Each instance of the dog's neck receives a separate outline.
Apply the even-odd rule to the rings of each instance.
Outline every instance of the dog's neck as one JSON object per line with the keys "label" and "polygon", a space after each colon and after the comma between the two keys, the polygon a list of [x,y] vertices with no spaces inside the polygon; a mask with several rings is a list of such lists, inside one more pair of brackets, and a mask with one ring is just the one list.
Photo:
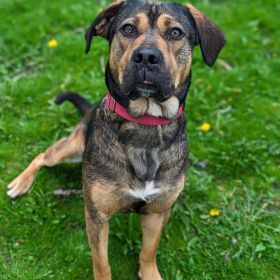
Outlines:
{"label": "dog's neck", "polygon": [[130,100],[128,97],[121,94],[120,89],[113,77],[108,64],[107,63],[106,74],[106,84],[109,91],[112,96],[115,100],[117,102],[127,109],[129,113],[133,117],[140,117],[147,114],[153,116],[166,118],[170,120],[176,118],[179,109],[185,102],[190,85],[191,81],[191,72],[189,75],[185,83],[184,84],[176,94],[164,102],[158,102],[151,98],[146,99],[144,98],[140,98],[134,101]]}

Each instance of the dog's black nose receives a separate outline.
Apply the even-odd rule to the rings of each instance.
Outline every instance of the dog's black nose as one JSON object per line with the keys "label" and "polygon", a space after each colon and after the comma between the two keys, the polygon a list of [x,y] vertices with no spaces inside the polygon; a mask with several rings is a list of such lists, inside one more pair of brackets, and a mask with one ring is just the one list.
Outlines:
{"label": "dog's black nose", "polygon": [[132,61],[136,64],[143,67],[147,67],[151,68],[160,66],[161,62],[162,62],[163,58],[161,51],[157,49],[153,48],[148,48],[143,47],[136,49],[132,57]]}

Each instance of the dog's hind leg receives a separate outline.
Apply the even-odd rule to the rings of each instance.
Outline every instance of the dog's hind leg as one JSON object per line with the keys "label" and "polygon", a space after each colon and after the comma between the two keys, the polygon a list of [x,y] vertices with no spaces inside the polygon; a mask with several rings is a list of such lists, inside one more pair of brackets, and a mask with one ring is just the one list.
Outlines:
{"label": "dog's hind leg", "polygon": [[60,140],[47,149],[44,153],[39,154],[20,175],[9,184],[7,194],[10,198],[14,198],[21,195],[25,194],[31,187],[37,173],[41,167],[46,166],[50,167],[61,163],[70,162],[79,162],[81,161],[85,146],[86,125],[82,123],[77,125],[73,131],[68,138],[64,138]]}

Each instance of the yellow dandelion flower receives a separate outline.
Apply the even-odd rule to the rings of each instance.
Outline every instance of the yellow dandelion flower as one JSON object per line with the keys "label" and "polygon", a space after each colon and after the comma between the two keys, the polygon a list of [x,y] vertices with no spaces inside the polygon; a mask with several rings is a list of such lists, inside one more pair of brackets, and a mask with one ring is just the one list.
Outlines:
{"label": "yellow dandelion flower", "polygon": [[205,131],[203,132],[207,132],[211,129],[211,125],[208,123],[204,123],[200,126],[200,130]]}
{"label": "yellow dandelion flower", "polygon": [[52,39],[48,41],[48,47],[52,48],[56,48],[58,45],[58,43],[56,39]]}
{"label": "yellow dandelion flower", "polygon": [[211,209],[209,214],[210,214],[211,217],[218,217],[220,215],[220,211],[215,208],[214,208],[212,209]]}

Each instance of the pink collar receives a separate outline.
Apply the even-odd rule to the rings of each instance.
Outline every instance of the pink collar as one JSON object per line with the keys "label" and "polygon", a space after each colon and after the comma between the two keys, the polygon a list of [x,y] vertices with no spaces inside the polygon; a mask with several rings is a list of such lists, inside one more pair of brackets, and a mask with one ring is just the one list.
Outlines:
{"label": "pink collar", "polygon": [[[133,117],[128,113],[127,109],[117,102],[116,101],[110,93],[108,93],[107,96],[106,105],[111,111],[116,113],[118,115],[127,120],[135,123],[149,126],[164,125],[171,123],[173,121],[163,117],[158,117],[150,115],[145,115],[138,118]],[[182,104],[179,109],[177,114],[177,118],[178,117],[182,114],[184,105]]]}

